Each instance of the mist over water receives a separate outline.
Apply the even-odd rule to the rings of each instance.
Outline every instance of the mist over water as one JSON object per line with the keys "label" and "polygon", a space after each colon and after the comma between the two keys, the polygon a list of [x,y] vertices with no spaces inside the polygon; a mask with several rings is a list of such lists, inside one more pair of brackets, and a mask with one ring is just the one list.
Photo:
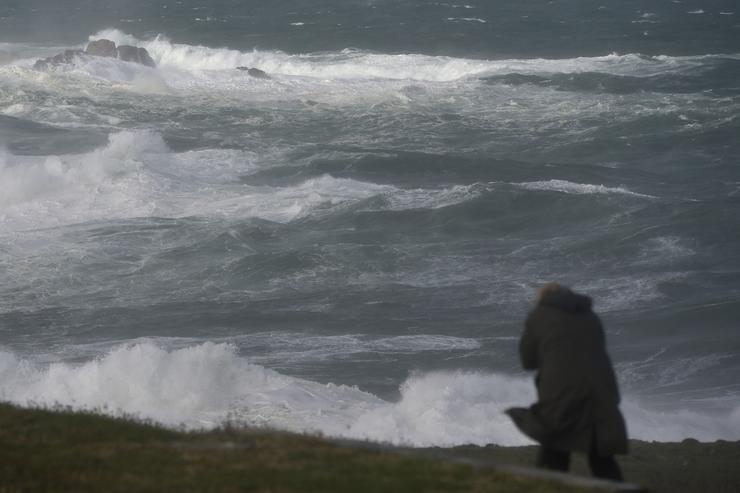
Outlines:
{"label": "mist over water", "polygon": [[[606,327],[631,437],[658,441],[740,439],[740,331],[740,225],[737,214],[740,197],[740,22],[731,1],[702,3],[614,2],[587,7],[574,2],[525,7],[517,3],[351,2],[283,2],[279,7],[243,2],[121,2],[96,4],[4,3],[0,8],[0,399],[26,404],[60,404],[139,414],[173,426],[212,427],[226,421],[421,446],[469,443],[526,444],[501,410],[534,400],[532,377],[520,370],[516,344],[536,285],[556,279],[592,296]],[[147,48],[157,68],[91,56],[45,71],[33,69],[34,61],[100,38]],[[272,78],[254,79],[236,66],[264,69]]]}

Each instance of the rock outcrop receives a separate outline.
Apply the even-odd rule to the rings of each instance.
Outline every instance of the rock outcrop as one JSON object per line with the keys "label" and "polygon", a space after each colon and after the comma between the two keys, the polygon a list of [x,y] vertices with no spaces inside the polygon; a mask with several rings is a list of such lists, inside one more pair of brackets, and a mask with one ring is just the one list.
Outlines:
{"label": "rock outcrop", "polygon": [[125,61],[136,63],[150,67],[156,67],[156,64],[148,52],[145,48],[126,45],[117,46],[113,41],[106,39],[100,39],[89,43],[85,51],[79,50],[67,50],[54,56],[39,60],[34,64],[34,68],[40,70],[46,70],[53,67],[73,63],[77,58],[86,57],[99,57],[116,58]]}
{"label": "rock outcrop", "polygon": [[80,50],[66,50],[62,53],[60,53],[52,57],[37,60],[33,67],[34,69],[45,70],[60,65],[73,63],[76,58],[86,53]]}
{"label": "rock outcrop", "polygon": [[145,48],[126,45],[122,45],[117,47],[117,55],[119,59],[140,64],[151,67],[156,67],[156,64]]}
{"label": "rock outcrop", "polygon": [[106,39],[102,39],[93,41],[88,44],[85,53],[92,56],[99,56],[106,57],[117,58],[118,56],[116,45],[113,41]]}
{"label": "rock outcrop", "polygon": [[265,79],[270,79],[271,77],[265,72],[259,69],[255,68],[251,68],[244,66],[240,66],[235,68],[238,70],[245,71],[251,76],[256,78]]}

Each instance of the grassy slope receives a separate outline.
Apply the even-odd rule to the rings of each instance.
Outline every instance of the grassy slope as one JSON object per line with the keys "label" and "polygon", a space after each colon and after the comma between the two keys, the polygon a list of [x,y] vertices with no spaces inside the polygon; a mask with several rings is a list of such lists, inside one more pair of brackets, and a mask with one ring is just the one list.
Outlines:
{"label": "grassy slope", "polygon": [[[174,491],[347,492],[516,492],[553,493],[573,490],[566,486],[450,462],[439,457],[465,458],[511,464],[531,465],[536,451],[535,447],[459,447],[452,449],[430,449],[399,454],[392,450],[357,449],[318,438],[275,432],[228,429],[205,433],[183,433],[136,422],[82,413],[23,409],[0,403],[0,493],[20,491]],[[628,480],[646,486],[656,493],[691,492],[731,493],[740,492],[740,442],[717,442],[709,444],[688,440],[680,444],[632,442],[630,455],[619,459]],[[573,471],[588,475],[583,457],[576,457]]]}
{"label": "grassy slope", "polygon": [[552,493],[573,491],[566,486],[419,456],[352,448],[316,438],[274,432],[225,430],[207,433],[182,433],[144,424],[81,413],[22,409],[0,403],[0,492],[33,491],[127,491],[186,491],[333,492],[513,492]]}

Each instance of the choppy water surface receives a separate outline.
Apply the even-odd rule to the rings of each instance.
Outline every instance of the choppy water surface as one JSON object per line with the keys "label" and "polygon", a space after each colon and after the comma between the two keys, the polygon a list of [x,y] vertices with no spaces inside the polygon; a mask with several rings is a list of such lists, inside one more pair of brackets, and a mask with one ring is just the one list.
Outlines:
{"label": "choppy water surface", "polygon": [[[631,437],[653,440],[740,438],[740,260],[740,138],[740,21],[731,2],[608,2],[585,11],[573,2],[530,8],[513,3],[345,2],[287,2],[279,7],[224,2],[164,2],[157,8],[130,3],[90,6],[81,1],[63,12],[42,2],[0,6],[0,398],[16,402],[59,403],[137,413],[170,424],[213,427],[228,417],[249,424],[419,445],[525,443],[501,410],[534,399],[530,377],[518,369],[517,340],[536,285],[556,279],[592,296],[605,322],[622,389]],[[146,47],[159,66],[154,69],[112,59],[87,59],[45,72],[32,69],[34,61],[99,38]],[[252,78],[236,66],[258,67],[272,75],[270,80]]]}

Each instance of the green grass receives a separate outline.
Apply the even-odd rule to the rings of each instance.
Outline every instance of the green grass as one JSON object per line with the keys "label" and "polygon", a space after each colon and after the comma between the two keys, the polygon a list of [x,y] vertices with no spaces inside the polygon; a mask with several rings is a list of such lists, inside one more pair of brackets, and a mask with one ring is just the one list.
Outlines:
{"label": "green grass", "polygon": [[[454,461],[462,459],[503,464],[532,465],[536,447],[458,447],[450,449],[405,450],[372,446],[358,447],[319,438],[279,432],[228,428],[211,432],[180,432],[129,419],[114,419],[95,414],[60,410],[24,409],[0,403],[0,493],[58,491],[88,492],[92,491],[263,492],[353,492],[512,492],[551,493],[586,490],[489,468],[474,467]],[[631,441],[631,454],[620,459],[627,481],[645,486],[655,493],[740,493],[740,442],[699,443],[690,439],[680,443],[651,443]],[[575,456],[573,471],[588,476],[583,457]]]}
{"label": "green grass", "polygon": [[287,492],[507,492],[554,493],[574,490],[564,485],[412,454],[403,454],[388,450],[356,448],[317,438],[278,432],[226,429],[213,432],[187,433],[164,429],[144,423],[64,410],[21,409],[7,404],[0,404],[0,492],[89,491],[131,491]]}

